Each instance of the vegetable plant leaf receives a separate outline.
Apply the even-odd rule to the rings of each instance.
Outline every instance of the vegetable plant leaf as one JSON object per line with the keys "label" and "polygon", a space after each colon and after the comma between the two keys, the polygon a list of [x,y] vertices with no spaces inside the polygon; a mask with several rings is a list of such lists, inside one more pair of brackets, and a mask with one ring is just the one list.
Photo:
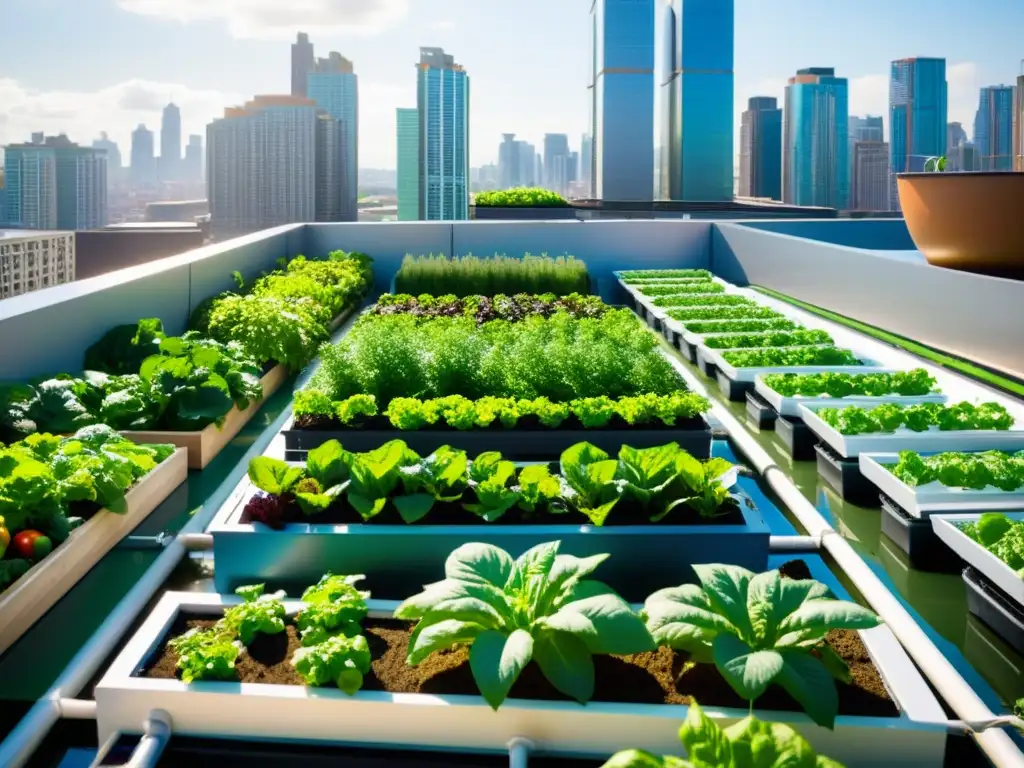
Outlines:
{"label": "vegetable plant leaf", "polygon": [[784,664],[782,654],[772,650],[757,651],[731,634],[719,634],[713,642],[713,657],[716,666],[730,685],[740,696],[749,701],[754,701],[766,690],[768,686],[781,672]]}
{"label": "vegetable plant leaf", "polygon": [[595,684],[595,673],[593,660],[585,642],[580,638],[562,632],[540,637],[534,648],[534,657],[544,675],[556,689],[583,704],[592,698]]}
{"label": "vegetable plant leaf", "polygon": [[470,654],[471,671],[484,699],[496,710],[506,698],[512,686],[523,670],[532,658],[534,642],[533,636],[526,630],[518,629],[508,635],[492,630],[484,631],[474,640]]}

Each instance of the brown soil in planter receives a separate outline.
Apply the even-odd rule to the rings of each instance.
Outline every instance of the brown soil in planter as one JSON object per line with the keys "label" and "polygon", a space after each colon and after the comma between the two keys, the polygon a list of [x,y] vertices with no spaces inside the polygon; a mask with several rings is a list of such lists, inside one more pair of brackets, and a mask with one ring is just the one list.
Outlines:
{"label": "brown soil in planter", "polygon": [[[705,705],[746,709],[748,704],[734,693],[712,665],[692,665],[684,655],[662,648],[655,652],[618,657],[595,656],[596,682],[594,701],[634,703],[688,704],[694,699]],[[436,653],[415,668],[405,665],[412,624],[408,622],[370,619],[363,623],[374,659],[371,673],[365,678],[364,689],[397,693],[478,694],[468,663],[468,650],[462,648]],[[838,685],[841,715],[895,717],[899,715],[856,632],[843,630],[830,633],[826,640],[851,667],[853,683]],[[259,639],[239,659],[236,668],[240,682],[296,685],[302,682],[288,661],[300,644],[298,634],[291,625],[281,635]],[[564,701],[566,697],[554,689],[534,664],[530,664],[512,689],[510,698]],[[176,679],[177,655],[165,644],[141,673],[145,678]],[[773,686],[755,704],[759,710],[802,711],[783,689]],[[167,638],[174,637],[193,627],[208,628],[214,621],[183,616],[176,621]]]}

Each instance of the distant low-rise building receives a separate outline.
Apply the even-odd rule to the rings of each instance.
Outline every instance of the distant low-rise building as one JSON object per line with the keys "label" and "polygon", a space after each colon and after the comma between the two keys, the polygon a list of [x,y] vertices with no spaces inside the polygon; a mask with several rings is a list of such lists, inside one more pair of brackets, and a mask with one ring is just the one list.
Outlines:
{"label": "distant low-rise building", "polygon": [[890,210],[889,189],[889,145],[882,141],[856,141],[853,146],[853,161],[850,209],[857,211],[881,212]]}
{"label": "distant low-rise building", "polygon": [[0,230],[0,299],[6,299],[44,288],[55,286],[75,280],[75,234],[71,232],[44,232],[20,230]]}

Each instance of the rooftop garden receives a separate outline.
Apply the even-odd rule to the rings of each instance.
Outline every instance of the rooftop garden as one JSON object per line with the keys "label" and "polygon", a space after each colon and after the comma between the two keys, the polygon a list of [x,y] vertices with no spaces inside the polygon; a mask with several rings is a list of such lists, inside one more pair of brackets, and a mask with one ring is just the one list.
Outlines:
{"label": "rooftop garden", "polygon": [[510,189],[475,193],[474,204],[479,207],[568,207],[569,203],[562,195],[546,189],[537,187],[518,187]]}

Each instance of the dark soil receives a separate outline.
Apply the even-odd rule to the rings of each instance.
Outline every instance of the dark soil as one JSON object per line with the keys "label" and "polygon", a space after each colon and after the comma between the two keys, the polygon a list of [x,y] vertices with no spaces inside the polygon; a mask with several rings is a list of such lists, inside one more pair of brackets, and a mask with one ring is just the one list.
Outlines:
{"label": "dark soil", "polygon": [[[703,705],[747,709],[747,703],[735,694],[713,665],[694,665],[682,654],[663,648],[658,651],[627,656],[595,656],[596,680],[594,701],[633,703],[689,704],[694,698]],[[412,624],[398,620],[365,620],[364,628],[374,659],[371,673],[365,678],[364,689],[397,693],[478,694],[468,663],[468,649],[459,648],[433,654],[416,668],[405,664]],[[841,715],[897,717],[898,712],[856,632],[843,630],[830,633],[826,640],[850,666],[853,680],[851,684],[836,683],[839,693]],[[239,682],[293,685],[302,684],[288,660],[300,645],[297,631],[290,624],[280,636],[258,639],[236,665]],[[541,700],[566,700],[543,676],[536,664],[530,664],[513,687],[510,698]],[[145,678],[176,679],[177,654],[164,644],[140,673]],[[755,703],[758,709],[781,711],[801,711],[801,707],[779,687],[772,687]],[[193,627],[208,628],[214,621],[181,615],[167,637],[174,637]]]}
{"label": "dark soil", "polygon": [[[528,513],[516,508],[509,510],[499,519],[490,523],[463,508],[462,503],[475,503],[475,494],[468,490],[461,503],[439,503],[414,526],[445,525],[485,525],[489,526],[528,525],[590,525],[590,520],[580,513],[572,510],[564,513],[538,512]],[[680,506],[659,523],[652,523],[640,507],[620,502],[608,517],[604,527],[647,525],[743,525],[745,521],[738,505],[730,504],[721,507],[717,516],[706,519],[687,507]],[[345,502],[334,505],[324,512],[314,516],[306,516],[295,504],[287,504],[282,523],[341,525],[407,525],[391,504],[368,523]],[[253,522],[246,509],[239,520],[244,523]]]}
{"label": "dark soil", "polygon": [[[638,429],[659,431],[680,430],[703,430],[708,427],[702,416],[681,420],[674,425],[667,425],[659,420],[648,423],[632,425],[616,415],[603,427],[598,430],[585,428],[576,416],[570,415],[558,428],[552,428],[542,425],[536,416],[525,416],[519,419],[514,428],[506,428],[498,420],[488,427],[471,430],[475,432],[535,431],[548,432],[583,431],[625,431]],[[333,417],[305,415],[299,415],[294,418],[294,429],[299,430],[321,432],[381,431],[386,433],[381,440],[400,438],[404,432],[395,428],[387,417],[380,415],[363,419],[357,423],[343,424]],[[461,431],[442,423],[438,423],[428,428],[416,431],[424,433],[449,433]]]}
{"label": "dark soil", "polygon": [[780,574],[783,578],[787,578],[799,581],[813,579],[813,576],[807,563],[803,560],[793,560],[785,563],[779,568]]}

